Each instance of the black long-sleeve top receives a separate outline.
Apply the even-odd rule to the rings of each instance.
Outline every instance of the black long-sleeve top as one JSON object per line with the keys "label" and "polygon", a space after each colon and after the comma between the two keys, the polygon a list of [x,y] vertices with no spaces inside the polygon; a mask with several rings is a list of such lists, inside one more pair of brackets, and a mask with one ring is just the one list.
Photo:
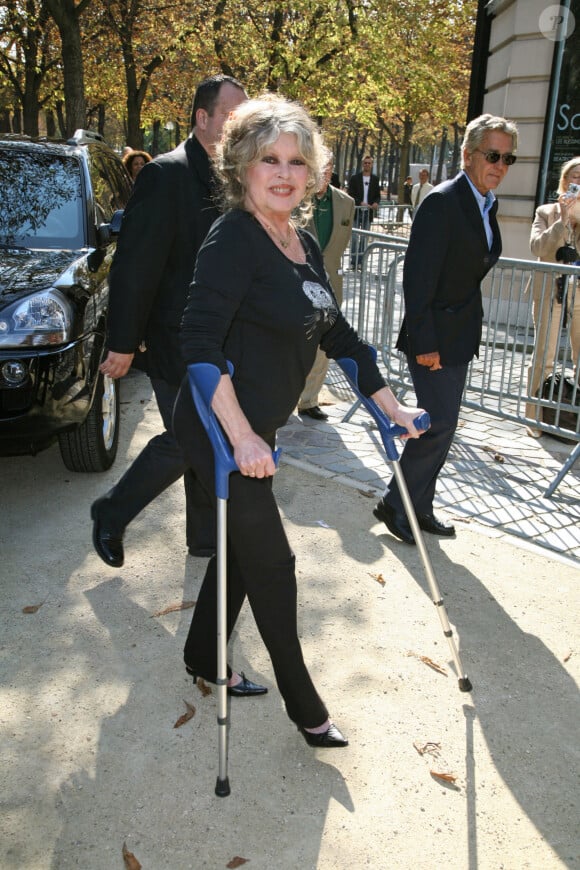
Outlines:
{"label": "black long-sleeve top", "polygon": [[313,363],[318,345],[330,358],[351,357],[357,361],[359,369],[359,386],[364,395],[370,395],[385,385],[369,347],[359,338],[340,312],[326,275],[320,250],[314,238],[305,231],[299,231],[307,256],[304,266],[289,260],[276,246],[256,219],[244,210],[232,210],[215,222],[199,252],[195,272],[182,322],[181,343],[185,363],[207,362],[216,365],[222,374],[228,373],[226,359],[234,364],[233,383],[238,401],[253,429],[260,435],[270,434],[285,423],[295,407]]}

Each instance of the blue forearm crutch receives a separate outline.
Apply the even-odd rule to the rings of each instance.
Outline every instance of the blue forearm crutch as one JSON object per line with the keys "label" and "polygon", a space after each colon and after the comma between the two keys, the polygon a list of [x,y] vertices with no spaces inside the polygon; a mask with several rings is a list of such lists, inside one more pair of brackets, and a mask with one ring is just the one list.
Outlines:
{"label": "blue forearm crutch", "polygon": [[[459,690],[466,693],[472,690],[472,684],[463,669],[453,636],[452,631],[423,537],[399,462],[399,454],[394,442],[395,437],[406,433],[406,429],[391,422],[387,416],[375,402],[361,393],[358,384],[358,365],[352,358],[342,358],[337,361],[350,383],[353,390],[363,405],[376,422],[388,459],[392,462],[394,476],[397,483],[405,511],[423,563],[432,599],[437,610],[444,634],[447,639],[458,676]],[[429,414],[425,413],[413,421],[418,430],[428,430],[430,423]],[[376,359],[376,349],[372,349]]]}
{"label": "blue forearm crutch", "polygon": [[[230,792],[228,773],[228,750],[227,661],[227,503],[229,496],[229,475],[238,469],[229,444],[211,406],[214,395],[222,374],[216,365],[205,363],[195,363],[187,367],[190,388],[197,411],[211,442],[215,463],[215,490],[217,501],[217,678],[217,706],[219,771],[215,789],[216,796],[228,796]],[[272,454],[276,465],[281,451],[277,450]],[[233,374],[233,365],[228,361],[229,374]]]}

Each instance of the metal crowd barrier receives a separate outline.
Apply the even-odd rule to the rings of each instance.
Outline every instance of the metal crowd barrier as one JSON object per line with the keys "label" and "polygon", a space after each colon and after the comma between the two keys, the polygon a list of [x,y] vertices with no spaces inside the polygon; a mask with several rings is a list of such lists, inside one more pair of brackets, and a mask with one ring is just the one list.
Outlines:
{"label": "metal crowd barrier", "polygon": [[[572,324],[580,319],[580,267],[501,258],[482,284],[484,315],[482,340],[479,357],[473,360],[469,370],[461,406],[520,424],[525,438],[524,426],[547,433],[570,443],[571,450],[558,473],[545,492],[550,497],[580,455],[580,367],[578,359],[571,359],[570,338]],[[402,271],[407,242],[398,236],[354,229],[352,237],[365,237],[356,241],[362,251],[362,268],[344,271],[343,312],[362,337],[376,347],[389,384],[399,396],[414,390],[404,356],[395,347],[403,315]],[[535,345],[532,284],[536,295],[536,311],[546,311],[547,332],[554,331],[556,351],[550,360],[546,345]],[[560,276],[566,276],[564,305],[554,304]],[[530,390],[532,365],[539,390]],[[348,422],[358,407],[356,402],[343,419]]]}

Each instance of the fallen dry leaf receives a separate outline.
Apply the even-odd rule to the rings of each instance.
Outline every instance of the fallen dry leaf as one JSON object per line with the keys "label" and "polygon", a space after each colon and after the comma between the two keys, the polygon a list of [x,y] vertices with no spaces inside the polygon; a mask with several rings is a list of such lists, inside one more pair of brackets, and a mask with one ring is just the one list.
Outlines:
{"label": "fallen dry leaf", "polygon": [[175,723],[173,727],[176,728],[180,727],[192,718],[195,714],[196,708],[184,699],[184,703],[187,709],[186,713],[179,717]]}
{"label": "fallen dry leaf", "polygon": [[171,605],[164,609],[153,614],[152,613],[150,618],[160,617],[169,613],[187,609],[194,607],[197,601],[183,601],[178,603]]}
{"label": "fallen dry leaf", "polygon": [[370,576],[377,581],[380,585],[384,586],[386,582],[382,574],[375,574],[369,573],[369,577]]}
{"label": "fallen dry leaf", "polygon": [[437,755],[441,747],[441,743],[432,742],[428,742],[422,745],[422,746],[415,741],[413,745],[417,752],[421,755],[428,754]]}
{"label": "fallen dry leaf", "polygon": [[41,603],[37,605],[35,605],[26,606],[22,609],[22,613],[27,614],[33,614],[37,612],[43,605],[44,602]]}
{"label": "fallen dry leaf", "polygon": [[451,783],[455,783],[457,779],[455,775],[445,772],[438,772],[430,769],[430,774],[434,777],[443,781]]}
{"label": "fallen dry leaf", "polygon": [[141,870],[142,866],[133,853],[127,850],[126,843],[123,844],[122,853],[125,867],[128,870]]}
{"label": "fallen dry leaf", "polygon": [[439,673],[447,676],[447,672],[445,668],[435,662],[427,656],[420,655],[411,651],[407,653],[408,656],[412,656],[417,658],[425,664]]}
{"label": "fallen dry leaf", "polygon": [[438,672],[444,675],[447,675],[446,669],[426,656],[420,656],[420,660],[428,666]]}
{"label": "fallen dry leaf", "polygon": [[483,449],[486,452],[493,454],[493,458],[496,462],[500,463],[504,463],[505,459],[503,455],[498,452],[492,447],[484,446]]}
{"label": "fallen dry leaf", "polygon": [[207,697],[207,696],[212,694],[212,690],[210,686],[208,686],[202,678],[198,676],[196,684],[203,697]]}
{"label": "fallen dry leaf", "polygon": [[248,862],[249,859],[247,859],[237,856],[236,856],[225,866],[231,870],[234,870],[234,868],[237,868]]}

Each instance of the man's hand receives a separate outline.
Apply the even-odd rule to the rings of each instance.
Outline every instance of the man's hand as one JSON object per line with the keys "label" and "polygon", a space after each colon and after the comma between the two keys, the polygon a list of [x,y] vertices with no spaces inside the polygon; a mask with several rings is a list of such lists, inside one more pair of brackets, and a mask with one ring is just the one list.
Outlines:
{"label": "man's hand", "polygon": [[432,371],[438,370],[442,368],[440,361],[440,357],[439,352],[432,352],[425,354],[417,355],[416,360],[417,364],[428,367]]}
{"label": "man's hand", "polygon": [[105,358],[99,368],[102,373],[114,379],[122,377],[128,372],[134,357],[133,353],[126,354],[114,352],[109,350]]}

